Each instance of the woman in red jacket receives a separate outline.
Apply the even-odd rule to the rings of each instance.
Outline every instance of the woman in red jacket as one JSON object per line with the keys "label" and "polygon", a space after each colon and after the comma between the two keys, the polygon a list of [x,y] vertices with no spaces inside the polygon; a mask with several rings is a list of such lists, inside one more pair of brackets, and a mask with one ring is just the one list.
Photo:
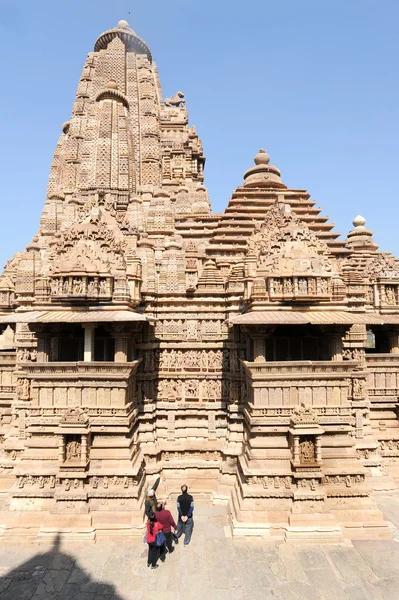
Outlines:
{"label": "woman in red jacket", "polygon": [[148,544],[148,555],[147,566],[151,566],[151,570],[152,569],[158,568],[157,561],[160,556],[161,561],[164,562],[165,558],[166,549],[164,544],[160,547],[156,545],[156,539],[157,533],[163,530],[163,525],[156,520],[155,515],[148,520],[147,525],[147,531],[146,540]]}

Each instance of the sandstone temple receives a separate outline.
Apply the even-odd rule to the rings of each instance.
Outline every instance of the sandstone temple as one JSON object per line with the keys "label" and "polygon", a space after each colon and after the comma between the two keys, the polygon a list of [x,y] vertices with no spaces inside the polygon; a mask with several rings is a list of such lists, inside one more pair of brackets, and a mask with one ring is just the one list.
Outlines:
{"label": "sandstone temple", "polygon": [[117,27],[102,33],[87,56],[69,121],[64,122],[55,152],[38,232],[24,251],[13,254],[0,279],[0,535],[39,539],[56,534],[79,538],[140,535],[144,520],[143,500],[155,474],[162,473],[161,497],[173,496],[185,482],[196,496],[229,506],[232,535],[260,535],[285,540],[308,537],[331,540],[389,536],[389,529],[375,503],[376,492],[397,489],[399,460],[399,259],[379,249],[362,216],[356,217],[345,241],[304,190],[288,188],[263,148],[257,153],[223,214],[212,212],[204,179],[205,156],[195,127],[189,124],[184,93],[163,99],[158,72],[147,44],[122,20]]}

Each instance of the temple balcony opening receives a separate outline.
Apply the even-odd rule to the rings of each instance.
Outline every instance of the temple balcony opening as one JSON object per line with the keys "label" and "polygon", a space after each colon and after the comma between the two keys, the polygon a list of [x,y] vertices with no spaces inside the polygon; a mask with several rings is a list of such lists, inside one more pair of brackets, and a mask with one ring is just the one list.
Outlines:
{"label": "temple balcony opening", "polygon": [[366,355],[375,354],[399,354],[399,329],[394,327],[375,325],[368,329],[367,335],[367,339],[365,347]]}
{"label": "temple balcony opening", "polygon": [[249,347],[250,355],[256,363],[264,360],[267,362],[280,361],[320,361],[337,360],[337,335],[333,327],[324,329],[318,326],[297,326],[277,325],[276,327],[262,328],[257,328],[257,331],[249,333],[251,342]]}
{"label": "temple balcony opening", "polygon": [[81,324],[66,324],[55,326],[41,326],[37,332],[38,362],[131,362],[134,358],[134,333],[127,323],[123,328],[119,325],[107,323],[83,323]]}

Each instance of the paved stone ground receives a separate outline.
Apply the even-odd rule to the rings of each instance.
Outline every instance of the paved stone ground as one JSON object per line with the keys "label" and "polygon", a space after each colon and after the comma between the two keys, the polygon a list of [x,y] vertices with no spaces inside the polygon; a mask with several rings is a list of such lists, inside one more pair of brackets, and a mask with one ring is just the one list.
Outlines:
{"label": "paved stone ground", "polygon": [[347,545],[284,544],[256,539],[233,539],[226,536],[226,512],[224,508],[197,504],[193,541],[186,549],[181,542],[175,552],[154,572],[146,567],[146,547],[138,540],[133,543],[63,543],[57,548],[42,544],[19,544],[0,542],[0,600],[192,600],[244,600],[258,598],[265,600],[399,600],[399,496],[379,497],[379,504],[392,526],[394,537],[393,541],[362,541]]}

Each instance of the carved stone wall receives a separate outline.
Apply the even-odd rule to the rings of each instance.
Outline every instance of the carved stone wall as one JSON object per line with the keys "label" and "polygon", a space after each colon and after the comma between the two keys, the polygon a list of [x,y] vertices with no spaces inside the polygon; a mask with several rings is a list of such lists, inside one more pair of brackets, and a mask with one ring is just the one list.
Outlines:
{"label": "carved stone wall", "polygon": [[[26,511],[33,512],[29,531],[45,536],[49,529],[87,536],[138,534],[143,523],[143,502],[152,476],[162,471],[164,481],[160,496],[174,494],[185,480],[195,492],[207,493],[216,502],[229,502],[233,534],[263,534],[285,539],[299,535],[326,539],[388,534],[381,515],[371,505],[370,496],[375,474],[387,485],[399,459],[398,392],[399,261],[390,254],[379,252],[362,217],[357,217],[347,240],[343,241],[304,190],[288,189],[266,151],[260,150],[223,214],[213,213],[204,183],[205,156],[195,127],[189,123],[185,94],[180,91],[163,100],[158,73],[148,47],[123,20],[116,27],[101,34],[85,61],[70,119],[64,123],[55,151],[39,230],[27,247],[8,262],[0,279],[0,414],[0,487],[11,510],[1,512],[0,529],[6,535],[22,531]],[[300,336],[301,352],[316,335],[321,352],[311,360],[276,360],[267,351],[267,341],[278,342],[280,325],[286,329],[292,348]],[[367,338],[370,327],[390,354],[368,354]]]}

